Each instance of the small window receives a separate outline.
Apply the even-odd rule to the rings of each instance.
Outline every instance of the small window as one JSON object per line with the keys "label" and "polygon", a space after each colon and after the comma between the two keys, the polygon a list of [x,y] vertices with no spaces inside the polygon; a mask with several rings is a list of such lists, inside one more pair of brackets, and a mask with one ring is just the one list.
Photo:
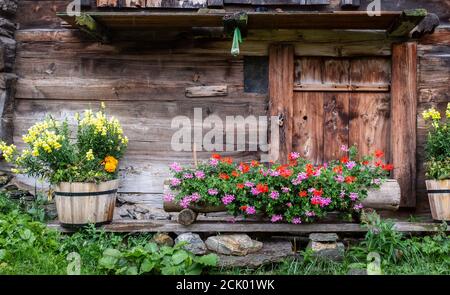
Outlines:
{"label": "small window", "polygon": [[268,57],[246,56],[244,58],[244,91],[247,93],[251,93],[268,94]]}

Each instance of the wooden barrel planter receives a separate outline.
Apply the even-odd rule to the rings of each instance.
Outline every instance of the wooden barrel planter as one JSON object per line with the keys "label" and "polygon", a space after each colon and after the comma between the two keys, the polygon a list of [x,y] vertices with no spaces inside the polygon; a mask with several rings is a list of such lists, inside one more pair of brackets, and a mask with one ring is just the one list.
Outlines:
{"label": "wooden barrel planter", "polygon": [[116,202],[116,195],[119,185],[119,180],[113,180],[97,184],[95,183],[72,183],[66,182],[56,185],[55,190],[55,198],[59,221],[64,226],[81,226],[89,224],[94,224],[99,225],[111,222],[113,218],[113,215]]}
{"label": "wooden barrel planter", "polygon": [[426,180],[426,184],[432,216],[434,220],[445,221],[450,221],[450,180]]}

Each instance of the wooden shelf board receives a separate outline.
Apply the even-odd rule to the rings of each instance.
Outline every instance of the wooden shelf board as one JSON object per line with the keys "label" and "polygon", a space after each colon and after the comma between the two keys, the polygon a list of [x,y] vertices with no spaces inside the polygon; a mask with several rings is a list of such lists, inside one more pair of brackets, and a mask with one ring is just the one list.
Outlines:
{"label": "wooden shelf board", "polygon": [[[113,221],[112,223],[102,226],[101,229],[110,232],[135,233],[138,232],[219,232],[223,233],[232,232],[236,233],[240,232],[249,233],[289,233],[293,234],[326,233],[331,232],[340,233],[366,233],[367,229],[356,223],[328,223],[306,224],[296,225],[292,224],[251,222],[238,222],[234,223],[203,221],[198,221],[192,225],[186,226],[181,225],[173,221]],[[396,222],[395,227],[399,232],[416,233],[420,233],[435,232],[439,230],[439,223],[411,222]],[[62,227],[58,222],[53,223],[49,223],[48,227],[64,232],[72,232],[76,229]]]}
{"label": "wooden shelf board", "polygon": [[[402,16],[403,12],[397,11],[382,12],[380,16],[376,16],[370,17],[366,12],[358,11],[339,11],[335,12],[249,12],[248,29],[338,29],[361,30],[388,30]],[[225,13],[177,12],[163,13],[165,12],[139,11],[114,11],[112,12],[84,12],[92,17],[99,23],[112,31],[117,30],[128,30],[165,29],[183,29],[194,27],[223,27],[222,19]],[[74,16],[70,16],[65,13],[57,13],[57,15],[71,25],[77,27]],[[418,23],[424,16],[416,16]]]}

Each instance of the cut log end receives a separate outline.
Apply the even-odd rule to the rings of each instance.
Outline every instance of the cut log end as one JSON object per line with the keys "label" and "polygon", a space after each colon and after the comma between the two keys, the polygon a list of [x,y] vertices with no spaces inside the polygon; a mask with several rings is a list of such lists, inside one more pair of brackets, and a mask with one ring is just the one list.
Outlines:
{"label": "cut log end", "polygon": [[184,209],[179,213],[178,218],[178,223],[186,226],[194,223],[197,217],[197,213],[190,209]]}

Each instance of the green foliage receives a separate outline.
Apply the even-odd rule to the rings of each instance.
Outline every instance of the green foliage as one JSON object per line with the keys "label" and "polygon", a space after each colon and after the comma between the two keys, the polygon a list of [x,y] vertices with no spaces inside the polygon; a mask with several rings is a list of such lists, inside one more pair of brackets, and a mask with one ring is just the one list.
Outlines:
{"label": "green foliage", "polygon": [[426,165],[426,176],[430,179],[442,180],[450,178],[450,102],[447,106],[446,114],[445,118],[441,118],[441,114],[436,109],[432,108],[425,111],[422,115],[425,121],[431,121],[430,126],[431,127],[429,131],[425,148],[427,164]]}
{"label": "green foliage", "polygon": [[107,249],[103,252],[103,256],[99,261],[99,266],[107,270],[111,273],[118,274],[134,275],[139,274],[156,274],[160,273],[164,275],[197,275],[201,274],[204,267],[210,266],[215,266],[217,262],[217,256],[213,254],[198,257],[181,248],[184,244],[180,243],[173,247],[169,247],[165,246],[159,247],[154,243],[147,243],[146,245],[134,247],[125,251],[121,251],[111,248]]}
{"label": "green foliage", "polygon": [[48,179],[52,184],[63,182],[98,182],[110,180],[117,178],[117,170],[118,161],[123,155],[127,146],[128,140],[124,135],[118,120],[113,118],[107,119],[103,104],[101,110],[94,114],[91,110],[86,110],[81,118],[76,113],[77,129],[76,140],[71,140],[72,136],[67,119],[63,121],[58,121],[51,117],[47,117],[44,121],[34,124],[23,137],[26,146],[20,154],[14,145],[7,145],[0,141],[0,149],[6,161],[13,163],[16,167],[12,172],[24,174],[34,177]]}

